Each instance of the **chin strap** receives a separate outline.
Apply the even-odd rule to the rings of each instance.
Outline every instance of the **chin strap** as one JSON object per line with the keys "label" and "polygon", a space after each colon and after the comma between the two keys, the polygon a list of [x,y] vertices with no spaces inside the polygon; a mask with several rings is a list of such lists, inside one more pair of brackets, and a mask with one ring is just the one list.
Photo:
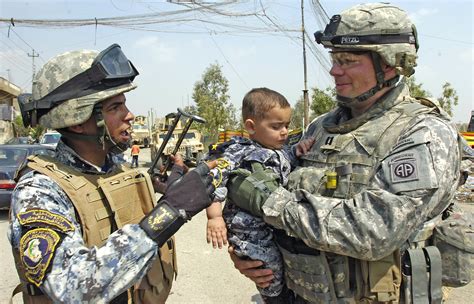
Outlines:
{"label": "chin strap", "polygon": [[127,150],[130,146],[130,142],[124,143],[116,143],[112,138],[108,130],[103,117],[102,113],[101,104],[99,103],[94,107],[92,115],[94,116],[98,130],[96,135],[89,135],[70,132],[65,129],[58,130],[64,137],[82,141],[92,142],[96,144],[100,147],[105,151],[107,148],[107,146],[112,146],[109,149],[108,153],[115,155],[122,153]]}
{"label": "chin strap", "polygon": [[391,87],[395,85],[399,81],[400,77],[399,75],[387,80],[384,80],[385,74],[382,69],[382,62],[381,58],[379,54],[375,52],[370,52],[375,72],[377,84],[372,88],[367,91],[356,97],[351,98],[338,95],[336,96],[339,106],[346,106],[353,102],[363,102],[372,97],[383,88],[387,87]]}

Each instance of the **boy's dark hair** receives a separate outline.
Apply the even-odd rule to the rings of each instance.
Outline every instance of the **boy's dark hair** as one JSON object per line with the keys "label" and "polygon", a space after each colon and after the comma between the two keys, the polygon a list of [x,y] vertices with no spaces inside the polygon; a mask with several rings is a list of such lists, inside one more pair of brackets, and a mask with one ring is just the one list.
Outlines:
{"label": "boy's dark hair", "polygon": [[265,87],[260,88],[255,88],[250,91],[244,96],[242,104],[242,117],[244,121],[249,118],[256,118],[260,119],[265,117],[265,113],[269,111],[277,105],[282,108],[286,108],[291,107],[286,98],[281,94]]}

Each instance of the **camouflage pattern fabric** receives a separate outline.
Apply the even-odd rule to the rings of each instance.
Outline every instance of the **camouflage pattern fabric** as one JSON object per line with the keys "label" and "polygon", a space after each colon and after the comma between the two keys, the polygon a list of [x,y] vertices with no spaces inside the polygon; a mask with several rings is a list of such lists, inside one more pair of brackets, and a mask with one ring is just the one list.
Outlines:
{"label": "camouflage pattern fabric", "polygon": [[[422,227],[423,223],[438,215],[451,203],[459,180],[460,154],[458,146],[458,134],[454,125],[438,110],[428,108],[420,114],[409,115],[411,109],[421,108],[419,102],[410,97],[405,84],[399,84],[360,117],[350,119],[346,108],[338,108],[312,122],[305,136],[315,136],[315,142],[308,154],[302,157],[302,165],[290,173],[287,189],[280,187],[269,197],[262,207],[265,222],[278,229],[284,230],[288,235],[299,239],[312,248],[323,251],[334,258],[352,257],[362,261],[378,261],[396,251],[406,249],[409,238]],[[328,170],[338,173],[337,189],[326,189],[325,174]],[[302,295],[308,302],[317,301],[307,288]],[[338,300],[356,300],[349,295]],[[303,286],[312,286],[310,282],[303,282]]]}
{"label": "camouflage pattern fabric", "polygon": [[[65,82],[91,67],[93,61],[99,53],[91,50],[83,50],[79,51],[72,51],[61,54],[48,61],[36,74],[32,93],[34,101],[42,98]],[[98,92],[78,98],[69,99],[63,102],[44,115],[40,119],[40,124],[47,128],[54,129],[58,129],[81,124],[91,117],[92,112],[94,105],[101,101],[129,91],[135,89],[136,85],[130,83]]]}
{"label": "camouflage pattern fabric", "polygon": [[[272,228],[267,225],[261,218],[257,217],[234,205],[231,201],[227,201],[224,207],[223,214],[228,230],[228,242],[234,246],[235,252],[238,256],[263,261],[265,268],[272,269],[275,277],[270,286],[263,289],[259,288],[259,292],[264,296],[273,297],[279,295],[284,285],[283,272],[283,263],[281,258],[281,254],[274,240]],[[291,159],[293,154],[288,147],[282,150],[275,150],[267,149],[252,140],[240,137],[234,137],[231,144],[225,147],[224,151],[217,155],[210,155],[206,157],[208,159],[218,157],[225,159],[227,166],[224,168],[217,168],[210,171],[215,176],[220,176],[222,181],[215,191],[216,196],[215,201],[224,201],[226,197],[227,191],[225,187],[229,173],[234,169],[241,168],[252,171],[251,162],[258,162],[262,164],[267,168],[272,169],[280,178],[282,185],[286,185],[287,181],[287,177],[291,169]]]}
{"label": "camouflage pattern fabric", "polygon": [[[54,251],[54,255],[40,289],[55,302],[66,303],[109,302],[119,295],[145,275],[157,254],[157,246],[138,225],[127,225],[111,234],[103,246],[88,248],[84,245],[81,226],[76,217],[75,210],[72,203],[60,187],[48,177],[37,173],[29,172],[22,177],[12,195],[11,212],[11,220],[8,233],[8,238],[14,250],[19,250],[20,242],[24,228],[18,219],[17,215],[31,209],[38,209],[47,211],[63,218],[73,225],[74,230],[65,232],[58,229],[58,233],[61,237],[61,241]],[[101,174],[111,171],[118,164],[116,159],[108,156],[106,164],[102,169],[89,163],[82,159],[70,148],[61,141],[57,145],[56,157],[59,161],[83,172]]]}
{"label": "camouflage pattern fabric", "polygon": [[[354,6],[340,14],[341,20],[337,28],[336,35],[341,36],[349,36],[350,38],[368,35],[377,35],[391,33],[401,34],[402,33],[414,33],[416,35],[416,30],[414,30],[414,24],[411,22],[407,13],[401,9],[388,3],[367,3]],[[352,50],[364,50],[377,52],[384,60],[389,65],[396,68],[400,74],[410,76],[413,72],[413,67],[416,66],[416,53],[415,42],[415,38],[409,43],[366,44],[354,45],[347,41],[333,46],[337,48]]]}

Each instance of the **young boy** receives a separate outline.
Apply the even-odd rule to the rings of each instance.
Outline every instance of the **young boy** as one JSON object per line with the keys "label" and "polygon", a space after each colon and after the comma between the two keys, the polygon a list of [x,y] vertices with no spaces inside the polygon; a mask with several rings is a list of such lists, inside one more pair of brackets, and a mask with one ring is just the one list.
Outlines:
{"label": "young boy", "polygon": [[[225,187],[229,173],[235,169],[242,168],[252,171],[252,163],[256,162],[261,164],[266,168],[272,169],[280,178],[281,185],[286,185],[288,175],[291,169],[291,153],[289,149],[282,149],[288,137],[288,127],[290,123],[291,108],[286,98],[279,93],[267,88],[254,88],[244,96],[242,107],[242,115],[245,128],[251,138],[236,137],[211,149],[208,158],[218,159],[218,167],[212,170],[216,187],[214,203],[206,209],[208,218],[207,231],[207,240],[209,244],[212,240],[214,248],[227,244],[227,238],[237,256],[264,261],[263,268],[273,269],[274,279],[271,285],[265,288],[258,288],[265,303],[286,303],[283,273],[283,265],[280,252],[273,238],[273,230],[261,219],[250,214],[234,205],[231,201],[227,201],[222,212],[221,203],[226,199],[227,191]],[[296,148],[294,154],[299,155],[303,148]],[[226,234],[227,227],[228,239]]]}

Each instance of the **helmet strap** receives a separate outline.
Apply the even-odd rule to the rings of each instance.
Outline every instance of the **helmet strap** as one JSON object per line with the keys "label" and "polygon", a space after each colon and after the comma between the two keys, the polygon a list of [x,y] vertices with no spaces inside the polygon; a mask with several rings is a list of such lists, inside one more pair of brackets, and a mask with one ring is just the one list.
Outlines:
{"label": "helmet strap", "polygon": [[382,89],[386,87],[392,87],[397,83],[399,79],[399,75],[384,81],[385,75],[382,68],[382,61],[380,55],[377,53],[372,51],[370,52],[374,68],[376,80],[377,81],[376,85],[367,91],[356,97],[351,98],[337,95],[338,104],[342,106],[346,106],[355,101],[359,102],[363,102],[367,100],[373,96]]}
{"label": "helmet strap", "polygon": [[124,143],[116,143],[111,136],[103,117],[102,110],[102,106],[100,102],[94,106],[93,114],[95,117],[98,130],[96,137],[103,150],[105,150],[107,143],[110,143],[111,148],[109,149],[109,153],[116,155],[122,153],[128,149],[130,145],[130,142]]}

